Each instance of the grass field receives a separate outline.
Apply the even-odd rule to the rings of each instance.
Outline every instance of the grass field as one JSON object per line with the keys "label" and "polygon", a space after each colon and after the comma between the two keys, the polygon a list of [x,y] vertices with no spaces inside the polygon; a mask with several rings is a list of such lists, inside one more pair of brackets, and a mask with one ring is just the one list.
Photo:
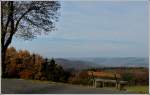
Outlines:
{"label": "grass field", "polygon": [[125,87],[127,88],[127,91],[129,91],[141,94],[148,94],[149,92],[149,87],[147,86],[133,86],[129,87]]}
{"label": "grass field", "polygon": [[111,88],[96,88],[90,87],[79,85],[74,85],[62,83],[58,83],[54,82],[44,81],[45,82],[41,81],[27,80],[21,79],[2,79],[1,82],[2,83],[1,86],[1,93],[6,94],[133,94],[132,92],[124,91],[120,91],[114,88],[113,89]]}

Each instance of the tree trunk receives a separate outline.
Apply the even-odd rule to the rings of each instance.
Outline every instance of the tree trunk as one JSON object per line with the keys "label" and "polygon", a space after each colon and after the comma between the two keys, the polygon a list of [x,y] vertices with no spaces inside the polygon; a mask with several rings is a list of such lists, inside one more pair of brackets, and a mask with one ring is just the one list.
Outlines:
{"label": "tree trunk", "polygon": [[[7,76],[6,73],[6,61],[5,63],[6,59],[5,60],[6,56],[6,51],[12,40],[12,38],[15,32],[14,31],[14,25],[13,12],[14,12],[13,1],[10,1],[9,4],[10,10],[9,8],[10,12],[8,16],[8,23],[10,23],[10,28],[11,28],[9,32],[10,32],[10,35],[7,40],[6,38],[5,40],[6,32],[8,32],[6,28],[5,32],[4,30],[2,30],[2,34],[3,34],[1,38],[1,44],[2,42],[1,48],[1,52],[2,56],[1,54],[2,64],[2,77],[6,77]],[[7,25],[6,27],[8,27]]]}
{"label": "tree trunk", "polygon": [[2,47],[1,52],[2,55],[1,56],[2,62],[1,60],[2,66],[2,76],[3,78],[7,76],[5,70],[6,72],[5,68],[6,70],[6,65],[5,61],[6,55],[6,48]]}

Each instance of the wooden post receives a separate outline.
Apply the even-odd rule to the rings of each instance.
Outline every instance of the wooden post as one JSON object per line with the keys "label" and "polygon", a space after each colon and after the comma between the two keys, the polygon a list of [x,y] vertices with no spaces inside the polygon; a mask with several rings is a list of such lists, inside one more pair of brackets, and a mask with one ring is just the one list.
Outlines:
{"label": "wooden post", "polygon": [[117,78],[117,74],[114,74],[114,75],[116,82],[116,88],[118,88],[119,82]]}
{"label": "wooden post", "polygon": [[121,84],[119,82],[118,86],[119,90],[121,88]]}
{"label": "wooden post", "polygon": [[102,82],[102,87],[106,86],[105,85],[105,82]]}
{"label": "wooden post", "polygon": [[118,83],[116,81],[116,87],[118,90]]}
{"label": "wooden post", "polygon": [[97,81],[95,79],[95,89],[97,86]]}
{"label": "wooden post", "polygon": [[95,82],[93,78],[93,86],[95,89]]}
{"label": "wooden post", "polygon": [[103,82],[100,82],[100,87],[103,87]]}

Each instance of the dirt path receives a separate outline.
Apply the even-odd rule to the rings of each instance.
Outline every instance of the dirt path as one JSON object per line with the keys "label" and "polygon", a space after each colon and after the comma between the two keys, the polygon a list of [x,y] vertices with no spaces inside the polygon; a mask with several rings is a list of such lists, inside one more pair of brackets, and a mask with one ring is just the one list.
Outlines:
{"label": "dirt path", "polygon": [[115,89],[109,88],[97,88],[87,87],[75,85],[65,84],[59,83],[43,82],[34,82],[29,80],[17,79],[2,79],[1,82],[1,88],[2,94],[120,94],[118,93],[123,94],[129,94],[129,92],[123,91],[119,91]]}

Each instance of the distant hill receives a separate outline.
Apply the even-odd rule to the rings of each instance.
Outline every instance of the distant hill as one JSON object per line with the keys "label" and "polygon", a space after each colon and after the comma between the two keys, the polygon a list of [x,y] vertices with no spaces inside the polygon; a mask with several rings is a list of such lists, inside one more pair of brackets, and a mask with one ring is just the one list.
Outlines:
{"label": "distant hill", "polygon": [[98,64],[96,64],[92,62],[77,60],[72,60],[60,58],[56,58],[55,60],[57,65],[58,63],[60,65],[65,69],[70,69],[71,68],[76,70],[87,69],[92,67],[96,68],[97,67],[102,67]]}
{"label": "distant hill", "polygon": [[57,64],[61,64],[59,65],[64,66],[62,67],[66,69],[73,68],[78,70],[91,68],[93,67],[95,68],[108,67],[147,67],[148,69],[149,65],[149,60],[148,58],[144,58],[130,57],[126,57],[122,58],[66,58],[68,59],[61,58],[57,58],[55,59]]}
{"label": "distant hill", "polygon": [[89,62],[93,62],[93,63],[102,65],[106,67],[149,67],[149,59],[148,58],[144,58],[130,57],[125,57],[121,58],[122,57],[118,58],[91,58],[79,59],[84,61],[85,60]]}

